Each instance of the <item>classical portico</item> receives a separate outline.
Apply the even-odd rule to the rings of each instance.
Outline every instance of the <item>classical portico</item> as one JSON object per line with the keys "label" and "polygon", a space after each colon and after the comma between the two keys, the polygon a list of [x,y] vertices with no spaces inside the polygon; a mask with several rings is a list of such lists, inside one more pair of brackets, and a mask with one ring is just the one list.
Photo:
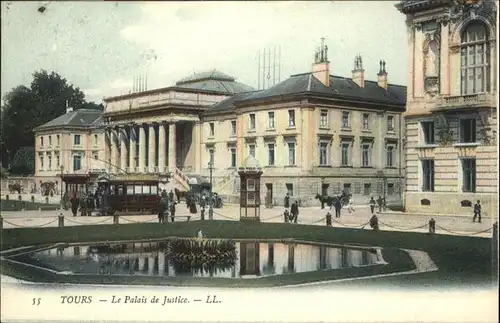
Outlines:
{"label": "classical portico", "polygon": [[[192,166],[193,159],[189,160],[191,142],[187,143],[192,136],[184,135],[187,131],[191,132],[196,126],[193,121],[178,121],[172,122],[160,120],[152,122],[120,124],[120,125],[106,127],[106,143],[109,148],[108,170],[112,173],[168,173],[173,172],[178,165],[181,168],[188,168]],[[179,136],[184,140],[177,140]]]}

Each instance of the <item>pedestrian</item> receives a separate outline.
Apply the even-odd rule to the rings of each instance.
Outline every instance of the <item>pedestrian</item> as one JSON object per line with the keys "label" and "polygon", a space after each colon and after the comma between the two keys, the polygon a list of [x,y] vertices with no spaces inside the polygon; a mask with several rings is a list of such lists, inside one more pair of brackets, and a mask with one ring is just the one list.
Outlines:
{"label": "pedestrian", "polygon": [[371,213],[372,214],[374,214],[374,211],[376,203],[373,197],[372,196],[369,202]]}
{"label": "pedestrian", "polygon": [[167,190],[162,190],[159,203],[159,212],[158,216],[159,220],[159,223],[164,223],[165,221],[165,212],[168,208],[168,197],[166,191]]}
{"label": "pedestrian", "polygon": [[382,211],[383,201],[381,196],[379,196],[377,200],[377,203],[379,207],[379,213],[383,212]]}
{"label": "pedestrian", "polygon": [[334,203],[335,212],[335,216],[336,218],[340,218],[341,213],[342,205],[341,201],[339,197],[337,197]]}
{"label": "pedestrian", "polygon": [[175,217],[176,209],[175,205],[177,204],[176,202],[172,202],[170,208],[171,223],[172,222],[174,222]]}
{"label": "pedestrian", "polygon": [[181,193],[181,191],[179,189],[175,188],[175,195],[177,199],[177,203],[180,203]]}
{"label": "pedestrian", "polygon": [[79,201],[75,193],[74,191],[70,200],[72,213],[75,218],[77,215],[79,205]]}
{"label": "pedestrian", "polygon": [[348,209],[349,213],[351,213],[355,211],[353,204],[353,200],[351,196],[349,199],[348,205]]}
{"label": "pedestrian", "polygon": [[386,198],[384,196],[382,199],[382,203],[383,211],[386,212],[387,210]]}
{"label": "pedestrian", "polygon": [[284,206],[286,210],[290,207],[290,198],[289,193],[287,193],[284,199]]}
{"label": "pedestrian", "polygon": [[201,216],[201,220],[204,220],[205,212],[206,200],[204,195],[203,194],[200,200],[200,201],[199,205],[200,203]]}
{"label": "pedestrian", "polygon": [[169,192],[169,198],[170,202],[174,202],[174,194],[172,190]]}
{"label": "pedestrian", "polygon": [[298,210],[298,205],[297,201],[294,201],[291,206],[291,208],[290,212],[292,215],[294,223],[297,223],[298,219],[299,209]]}
{"label": "pedestrian", "polygon": [[374,213],[370,219],[369,223],[371,228],[376,231],[380,230],[379,229],[378,218]]}
{"label": "pedestrian", "polygon": [[478,223],[481,223],[481,209],[480,200],[477,200],[477,202],[474,206],[474,213],[473,222],[475,222],[477,216],[478,220]]}

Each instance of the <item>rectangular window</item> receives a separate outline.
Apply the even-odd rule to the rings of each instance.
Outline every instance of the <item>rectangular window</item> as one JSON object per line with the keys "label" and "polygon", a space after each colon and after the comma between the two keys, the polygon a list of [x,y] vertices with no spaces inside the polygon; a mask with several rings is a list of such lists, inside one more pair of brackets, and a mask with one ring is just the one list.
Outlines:
{"label": "rectangular window", "polygon": [[461,119],[460,122],[460,142],[463,143],[475,143],[476,141],[476,119]]}
{"label": "rectangular window", "polygon": [[328,110],[321,110],[320,115],[320,127],[328,127]]}
{"label": "rectangular window", "polygon": [[75,171],[80,170],[82,165],[81,164],[81,155],[74,155],[73,158],[73,170]]}
{"label": "rectangular window", "polygon": [[390,145],[386,147],[386,166],[389,167],[393,167],[394,165],[394,146],[390,146]]}
{"label": "rectangular window", "polygon": [[55,156],[56,160],[56,167],[58,167],[59,169],[60,163],[60,159],[59,155],[57,155]]}
{"label": "rectangular window", "polygon": [[288,142],[288,155],[289,153],[288,160],[288,165],[291,166],[295,166],[295,142]]}
{"label": "rectangular window", "polygon": [[289,122],[289,127],[295,127],[295,110],[288,110]]}
{"label": "rectangular window", "polygon": [[426,122],[421,122],[422,129],[424,136],[424,143],[427,144],[434,144],[435,142],[435,133],[434,129],[435,125],[434,126],[434,121],[424,121]]}
{"label": "rectangular window", "polygon": [[98,155],[99,157],[98,152],[93,152],[93,158],[94,160],[98,160]]}
{"label": "rectangular window", "polygon": [[320,142],[319,153],[319,159],[320,157],[319,164],[321,166],[327,166],[328,164],[328,142]]}
{"label": "rectangular window", "polygon": [[39,156],[40,162],[40,169],[43,170],[44,168],[44,156],[42,155]]}
{"label": "rectangular window", "polygon": [[328,192],[329,184],[322,184],[322,196],[327,196],[328,194]]}
{"label": "rectangular window", "polygon": [[365,114],[367,113],[363,114],[363,130],[369,130],[369,114]]}
{"label": "rectangular window", "polygon": [[365,144],[365,145],[362,146],[362,166],[365,167],[369,167],[371,163],[370,162],[370,145]]}
{"label": "rectangular window", "polygon": [[74,135],[74,145],[77,146],[81,145],[81,136],[79,135]]}
{"label": "rectangular window", "polygon": [[98,135],[96,134],[94,134],[94,146],[97,146],[98,144]]}
{"label": "rectangular window", "polygon": [[252,131],[255,130],[256,126],[256,124],[255,113],[254,115],[253,113],[249,115],[250,121],[249,129]]}
{"label": "rectangular window", "polygon": [[236,148],[232,148],[230,149],[231,155],[231,167],[236,167]]}
{"label": "rectangular window", "polygon": [[56,145],[59,146],[60,144],[60,135],[57,135],[56,138]]}
{"label": "rectangular window", "polygon": [[40,146],[43,147],[44,145],[44,137],[40,137]]}
{"label": "rectangular window", "polygon": [[423,183],[422,187],[422,191],[428,191],[433,192],[434,190],[434,160],[432,159],[424,159],[420,162],[422,162]]}
{"label": "rectangular window", "polygon": [[341,166],[349,166],[349,143],[342,143],[341,148]]}
{"label": "rectangular window", "polygon": [[387,131],[394,131],[394,116],[389,116],[391,115],[387,116]]}
{"label": "rectangular window", "polygon": [[255,152],[256,148],[255,144],[250,144],[248,145],[249,149],[249,155],[253,156],[254,158],[255,156]]}
{"label": "rectangular window", "polygon": [[247,203],[250,204],[255,204],[256,200],[256,184],[255,179],[247,179]]}
{"label": "rectangular window", "polygon": [[212,148],[210,148],[209,151],[209,162],[212,166],[212,167],[216,166],[214,164],[215,160],[214,156],[215,154],[215,150]]}
{"label": "rectangular window", "polygon": [[290,197],[294,196],[294,192],[293,185],[292,183],[286,183],[286,190],[288,194]]}
{"label": "rectangular window", "polygon": [[49,135],[48,138],[48,144],[50,148],[52,145],[52,136]]}
{"label": "rectangular window", "polygon": [[387,195],[394,195],[394,183],[387,183]]}
{"label": "rectangular window", "polygon": [[472,158],[465,158],[467,159],[462,159],[462,166],[463,182],[463,186],[462,188],[463,192],[476,192],[476,160]]}
{"label": "rectangular window", "polygon": [[52,156],[50,155],[46,156],[48,157],[48,169],[51,170],[52,168]]}
{"label": "rectangular window", "polygon": [[231,135],[234,136],[235,136],[237,132],[236,126],[236,122],[237,121],[233,120],[231,122]]}
{"label": "rectangular window", "polygon": [[349,183],[344,183],[343,186],[343,192],[346,194],[350,194],[351,192],[351,184]]}
{"label": "rectangular window", "polygon": [[371,195],[371,184],[369,183],[365,183],[364,186],[363,191],[363,195],[367,195],[365,196]]}
{"label": "rectangular window", "polygon": [[273,143],[269,143],[268,146],[268,165],[270,166],[274,166],[275,164],[275,144]]}
{"label": "rectangular window", "polygon": [[212,122],[210,123],[209,124],[209,136],[214,136],[215,130],[215,126],[213,122]]}
{"label": "rectangular window", "polygon": [[268,112],[268,129],[275,129],[275,116],[274,112]]}
{"label": "rectangular window", "polygon": [[342,114],[342,128],[349,128],[349,112],[344,111]]}

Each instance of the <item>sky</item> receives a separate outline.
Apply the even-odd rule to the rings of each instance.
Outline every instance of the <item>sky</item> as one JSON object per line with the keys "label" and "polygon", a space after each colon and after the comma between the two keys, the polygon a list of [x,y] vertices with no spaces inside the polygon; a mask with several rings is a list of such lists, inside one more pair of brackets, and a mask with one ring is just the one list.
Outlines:
{"label": "sky", "polygon": [[[127,93],[132,89],[135,76],[147,75],[149,89],[171,86],[178,80],[191,74],[215,69],[232,76],[238,81],[257,88],[259,76],[259,52],[266,48],[280,48],[280,77],[282,81],[294,74],[310,72],[316,49],[324,36],[332,75],[351,77],[355,55],[362,54],[366,80],[376,80],[380,60],[385,59],[389,83],[407,85],[407,40],[405,18],[394,6],[395,1],[221,2],[1,2],[1,98],[16,85],[30,85],[33,72],[42,69],[56,72],[81,89],[89,100],[100,102],[102,98]],[[37,10],[42,6],[46,7],[44,12]]]}

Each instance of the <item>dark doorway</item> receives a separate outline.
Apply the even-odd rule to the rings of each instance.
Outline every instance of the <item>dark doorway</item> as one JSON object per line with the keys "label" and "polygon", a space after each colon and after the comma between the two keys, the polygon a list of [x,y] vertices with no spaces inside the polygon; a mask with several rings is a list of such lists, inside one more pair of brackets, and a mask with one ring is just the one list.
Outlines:
{"label": "dark doorway", "polygon": [[323,196],[327,196],[328,194],[328,192],[329,184],[324,184],[323,182],[322,186],[321,195]]}
{"label": "dark doorway", "polygon": [[266,205],[271,206],[273,205],[273,184],[271,183],[266,183]]}

